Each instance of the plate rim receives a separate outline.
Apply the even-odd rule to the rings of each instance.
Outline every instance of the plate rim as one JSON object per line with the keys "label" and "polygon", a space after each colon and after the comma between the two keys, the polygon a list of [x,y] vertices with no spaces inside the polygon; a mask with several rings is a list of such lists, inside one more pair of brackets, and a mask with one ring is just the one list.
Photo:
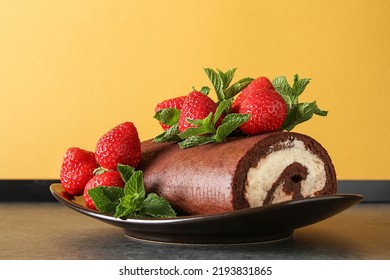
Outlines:
{"label": "plate rim", "polygon": [[143,224],[141,223],[153,224],[174,223],[198,220],[204,220],[229,217],[240,216],[244,214],[253,214],[259,212],[263,212],[272,211],[281,207],[291,207],[297,204],[302,204],[302,202],[310,202],[340,199],[349,199],[356,202],[354,204],[360,203],[363,199],[363,195],[350,193],[337,193],[333,195],[325,195],[314,197],[295,199],[261,206],[235,210],[227,212],[211,214],[205,214],[181,216],[166,218],[131,218],[123,219],[115,218],[113,215],[100,212],[83,206],[71,200],[65,198],[59,194],[56,188],[60,186],[62,187],[61,183],[54,183],[49,187],[52,194],[59,202],[83,214],[97,218],[108,220],[118,223],[132,223]]}
{"label": "plate rim", "polygon": [[[81,196],[74,197],[67,195],[60,183],[50,185],[50,190],[55,198],[62,204],[79,213],[123,229],[126,236],[137,239],[150,242],[184,244],[212,244],[216,245],[227,244],[241,244],[260,243],[285,240],[293,235],[295,229],[307,226],[329,218],[353,206],[362,200],[364,196],[357,194],[339,194],[308,198],[291,200],[268,205],[213,214],[180,216],[171,218],[136,218],[120,219],[111,214],[102,213],[88,208],[80,202]],[[326,210],[320,211],[314,211],[313,215],[304,215],[302,219],[297,219],[296,214],[300,215],[304,211],[317,209],[318,203],[328,207],[331,201],[336,201],[335,205]],[[261,223],[252,223],[257,220]]]}

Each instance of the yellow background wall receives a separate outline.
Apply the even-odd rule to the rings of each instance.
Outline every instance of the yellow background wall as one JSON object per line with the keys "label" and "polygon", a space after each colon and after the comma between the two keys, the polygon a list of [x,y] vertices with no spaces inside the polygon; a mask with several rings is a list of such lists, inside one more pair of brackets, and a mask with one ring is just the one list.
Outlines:
{"label": "yellow background wall", "polygon": [[320,108],[330,111],[327,118],[315,117],[310,121],[297,127],[295,131],[309,134],[323,144],[332,157],[340,179],[390,179],[389,166],[390,150],[389,117],[390,91],[390,1],[382,0],[277,1],[233,0],[117,0],[113,1],[81,0],[53,1],[49,0],[13,1],[1,0],[0,8],[0,179],[57,179],[63,154],[68,147],[75,146],[93,150],[99,137],[114,126],[126,120],[134,122],[143,141],[160,133],[159,124],[152,118],[155,105],[163,99],[186,94],[195,86],[210,85],[202,67],[219,68],[223,70],[238,66],[237,78],[286,75],[290,80],[295,73],[313,79],[302,97],[303,101],[317,100]]}

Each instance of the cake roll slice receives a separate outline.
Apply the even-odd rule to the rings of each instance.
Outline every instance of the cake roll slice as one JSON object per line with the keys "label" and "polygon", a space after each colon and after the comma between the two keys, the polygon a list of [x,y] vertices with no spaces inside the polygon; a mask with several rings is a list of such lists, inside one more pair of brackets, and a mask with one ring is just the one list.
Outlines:
{"label": "cake roll slice", "polygon": [[154,192],[168,200],[176,211],[183,215],[212,214],[265,205],[293,199],[335,194],[337,190],[335,169],[327,152],[320,143],[307,135],[291,132],[274,132],[271,133],[247,137],[231,137],[224,143],[215,143],[186,149],[182,149],[175,143],[170,142],[162,143],[155,143],[150,140],[143,142],[141,147],[142,157],[140,168],[144,174],[145,188],[147,192]]}

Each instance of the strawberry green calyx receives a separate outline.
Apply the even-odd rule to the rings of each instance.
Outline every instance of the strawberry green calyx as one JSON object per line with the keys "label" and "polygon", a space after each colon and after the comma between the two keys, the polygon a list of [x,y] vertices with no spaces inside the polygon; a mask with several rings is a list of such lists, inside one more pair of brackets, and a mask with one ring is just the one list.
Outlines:
{"label": "strawberry green calyx", "polygon": [[[207,96],[210,92],[211,89],[208,87],[207,86],[203,86],[199,91],[201,93]],[[194,88],[193,86],[193,90],[196,91],[198,91]]]}
{"label": "strawberry green calyx", "polygon": [[310,119],[313,115],[326,116],[328,112],[322,110],[317,106],[316,101],[300,103],[297,98],[303,93],[310,81],[309,77],[300,79],[297,73],[296,75],[295,73],[292,86],[287,81],[286,77],[282,76],[277,77],[273,79],[272,83],[275,89],[283,98],[287,104],[287,115],[282,125],[281,130],[285,130],[290,131],[297,125],[306,121]]}
{"label": "strawberry green calyx", "polygon": [[104,168],[100,166],[96,168],[93,172],[94,175],[98,175],[103,173],[106,172],[111,171],[108,169]]}

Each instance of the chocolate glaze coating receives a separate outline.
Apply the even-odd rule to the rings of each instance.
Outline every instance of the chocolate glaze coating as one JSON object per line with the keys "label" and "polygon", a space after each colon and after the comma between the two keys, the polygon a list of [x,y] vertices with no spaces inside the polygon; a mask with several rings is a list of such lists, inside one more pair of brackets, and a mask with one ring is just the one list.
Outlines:
{"label": "chocolate glaze coating", "polygon": [[[305,143],[305,147],[318,156],[325,163],[326,181],[325,188],[315,194],[318,195],[334,194],[336,190],[336,176],[333,164],[326,150],[316,141],[307,135],[291,132],[276,132],[249,137],[233,137],[224,143],[215,143],[187,149],[180,149],[177,143],[154,143],[150,139],[141,144],[142,156],[140,167],[144,174],[145,187],[147,192],[154,192],[168,200],[179,214],[204,214],[225,212],[250,207],[244,196],[246,178],[249,168],[255,166],[261,158],[272,152],[286,148],[279,144],[298,139]],[[280,180],[285,180],[284,190],[293,194],[293,199],[302,197],[300,190],[300,182],[307,177],[307,168],[296,162],[286,167],[269,192],[264,204],[271,202],[272,193]]]}

